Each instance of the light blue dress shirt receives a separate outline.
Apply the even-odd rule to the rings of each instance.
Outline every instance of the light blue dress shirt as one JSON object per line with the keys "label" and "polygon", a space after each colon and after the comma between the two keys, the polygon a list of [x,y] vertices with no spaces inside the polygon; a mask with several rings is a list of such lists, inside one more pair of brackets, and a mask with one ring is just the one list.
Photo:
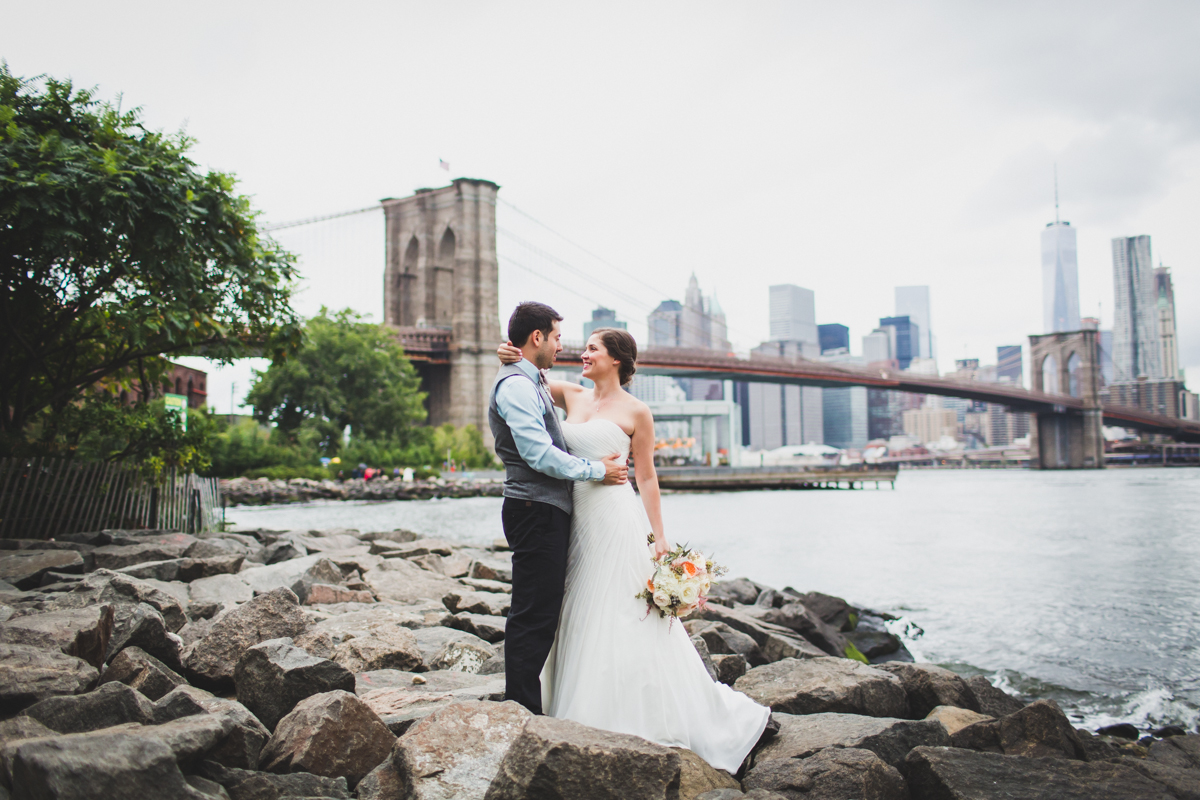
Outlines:
{"label": "light blue dress shirt", "polygon": [[[526,381],[516,380],[515,376],[500,383],[496,396],[498,411],[507,423],[521,457],[534,470],[556,478],[579,481],[602,481],[605,476],[605,464],[596,462],[574,456],[556,447],[546,427],[544,417],[546,410],[542,397],[534,385]],[[523,359],[516,365],[536,383],[540,380],[539,371],[531,361]]]}

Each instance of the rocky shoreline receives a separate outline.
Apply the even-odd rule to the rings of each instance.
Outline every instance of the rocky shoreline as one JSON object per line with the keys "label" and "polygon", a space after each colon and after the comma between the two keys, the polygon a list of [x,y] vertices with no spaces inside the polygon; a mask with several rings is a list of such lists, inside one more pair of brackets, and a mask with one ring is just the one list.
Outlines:
{"label": "rocky shoreline", "polygon": [[285,480],[236,478],[220,480],[221,495],[229,506],[303,503],[318,500],[356,500],[377,501],[477,497],[502,497],[502,481],[489,479],[448,481],[441,478],[408,482],[391,479],[349,479],[342,481],[325,480],[321,481],[300,478]]}
{"label": "rocky shoreline", "polygon": [[195,536],[163,531],[109,531],[65,536],[56,541],[0,541],[0,798],[226,798],[236,800],[307,798],[514,800],[629,798],[640,800],[850,800],[936,800],[978,798],[1200,798],[1200,737],[1175,728],[1146,733],[1125,725],[1101,732],[1075,729],[1055,703],[1014,698],[977,676],[968,680],[932,664],[916,663],[888,628],[888,617],[821,593],[769,588],[745,579],[725,581],[713,591],[713,602],[684,623],[712,676],[773,709],[772,725],[735,776],[716,770],[689,751],[545,717],[504,701],[503,646],[512,564],[504,545],[470,547],[402,531],[255,531]]}

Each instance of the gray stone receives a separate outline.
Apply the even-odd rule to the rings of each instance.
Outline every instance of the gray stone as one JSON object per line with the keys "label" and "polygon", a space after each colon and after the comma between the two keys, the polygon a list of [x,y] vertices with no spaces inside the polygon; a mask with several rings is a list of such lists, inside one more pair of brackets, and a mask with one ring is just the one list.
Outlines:
{"label": "gray stone", "polygon": [[443,596],[446,607],[453,613],[470,613],[491,616],[507,616],[511,603],[511,595],[501,593],[460,590],[452,590]]}
{"label": "gray stone", "polygon": [[190,545],[183,555],[188,558],[199,559],[231,555],[249,556],[256,552],[257,547],[252,547],[236,539],[223,537],[212,537],[198,540]]}
{"label": "gray stone", "polygon": [[279,588],[290,587],[310,568],[319,561],[327,556],[318,554],[293,558],[277,562],[268,562],[267,566],[245,568],[238,574],[239,578],[252,587],[255,594],[263,594]]}
{"label": "gray stone", "polygon": [[710,765],[701,757],[690,750],[680,747],[675,747],[671,749],[679,755],[681,768],[680,775],[679,796],[680,800],[693,800],[698,796],[710,791],[722,789],[734,789],[740,792],[741,784],[727,772],[716,769]]}
{"label": "gray stone", "polygon": [[272,565],[298,559],[308,555],[307,549],[290,541],[279,541],[266,546],[262,553],[262,560],[265,565]]}
{"label": "gray stone", "polygon": [[980,708],[974,693],[964,679],[949,670],[927,663],[885,663],[873,667],[896,676],[902,683],[906,693],[908,705],[908,719],[924,719],[936,706],[953,706],[979,712]]}
{"label": "gray stone", "polygon": [[[797,594],[796,599],[826,623],[843,632],[850,631],[856,627],[855,621],[859,613],[855,608],[851,606],[843,599],[818,592],[811,592],[801,595]],[[784,593],[789,594],[791,590],[785,589]]]}
{"label": "gray stone", "polygon": [[477,591],[497,593],[506,593],[511,594],[512,588],[510,584],[497,581],[460,577],[459,582]]}
{"label": "gray stone", "polygon": [[751,636],[736,630],[724,623],[701,619],[685,621],[685,627],[691,635],[701,636],[705,640],[711,655],[734,654],[741,655],[748,664],[760,665],[766,662],[761,656],[757,643]]}
{"label": "gray stone", "polygon": [[504,652],[504,643],[502,642],[496,645],[496,653],[481,665],[478,671],[478,675],[491,675],[504,674],[506,670],[506,664]]}
{"label": "gray stone", "polygon": [[425,670],[446,670],[464,672],[476,672],[490,658],[495,654],[494,648],[481,638],[465,632],[442,627],[420,629],[414,633]]}
{"label": "gray stone", "polygon": [[468,576],[474,579],[496,581],[512,584],[512,570],[511,561],[502,561],[498,559],[480,559],[472,562],[468,571]]}
{"label": "gray stone", "polygon": [[[418,604],[431,599],[439,600],[452,592],[464,591],[463,585],[457,581],[430,572],[401,558],[386,558],[379,566],[364,573],[362,578],[379,600],[405,604]],[[470,610],[479,613],[490,613],[473,609],[450,609],[455,610]]]}
{"label": "gray stone", "polygon": [[946,729],[948,734],[952,735],[962,729],[977,722],[988,721],[994,718],[977,712],[953,706],[939,706],[932,709],[925,719],[938,721]]}
{"label": "gray stone", "polygon": [[906,772],[911,795],[922,800],[975,800],[985,798],[1019,798],[1025,800],[1170,800],[1172,796],[1163,786],[1125,765],[1108,762],[1088,763],[1058,758],[1033,758],[972,751],[951,747],[917,747],[906,758]]}
{"label": "gray stone", "polygon": [[733,686],[739,678],[747,672],[748,666],[745,658],[739,654],[722,654],[712,656],[712,661],[717,673],[717,680],[725,685]]}
{"label": "gray stone", "polygon": [[487,790],[485,800],[658,800],[674,800],[678,795],[681,766],[680,756],[670,749],[633,736],[590,728],[568,720],[537,716],[529,720],[502,760],[497,775]]}
{"label": "gray stone", "polygon": [[202,800],[206,796],[187,784],[176,762],[176,757],[166,742],[132,731],[119,730],[28,740],[13,748],[11,765],[13,785],[18,788],[17,798],[52,798],[56,800],[124,800],[140,797],[158,800]]}
{"label": "gray stone", "polygon": [[264,641],[281,638],[293,638],[304,632],[309,623],[301,610],[296,597],[289,589],[279,588],[263,594],[244,604],[223,614],[214,621],[207,635],[187,647],[183,654],[184,666],[193,678],[216,687],[230,687],[233,682],[233,672],[242,655],[251,647]]}
{"label": "gray stone", "polygon": [[395,743],[392,760],[403,787],[401,796],[414,800],[451,800],[483,797],[514,740],[520,735],[532,714],[516,702],[457,702],[430,714],[415,724]]}
{"label": "gray stone", "polygon": [[356,787],[355,794],[358,800],[396,800],[403,797],[404,784],[393,760],[389,758],[382,763],[360,781]]}
{"label": "gray stone", "polygon": [[314,584],[322,584],[337,585],[341,583],[343,579],[342,572],[334,562],[327,558],[321,558],[304,572],[291,586],[292,591],[295,592],[301,603],[307,603],[310,590]]}
{"label": "gray stone", "polygon": [[181,661],[182,639],[171,633],[163,616],[152,606],[146,603],[118,605],[113,634],[109,642],[108,655],[109,660],[122,650],[129,647],[137,647],[157,658],[172,668],[179,668]]}
{"label": "gray stone", "polygon": [[154,657],[137,647],[127,647],[116,656],[102,674],[100,683],[119,682],[124,683],[142,694],[152,701],[157,701],[177,687],[186,684],[185,679]]}
{"label": "gray stone", "polygon": [[752,605],[756,602],[757,598],[763,587],[745,578],[718,581],[713,584],[708,595],[710,602],[732,606],[734,604]]}
{"label": "gray stone", "polygon": [[216,714],[204,714],[184,717],[159,725],[144,727],[138,730],[138,734],[164,742],[170,747],[177,761],[185,771],[190,771],[199,759],[214,748],[231,733],[235,726],[235,721],[230,715]]}
{"label": "gray stone", "polygon": [[1200,800],[1200,770],[1167,765],[1150,759],[1135,758],[1128,756],[1118,756],[1115,761],[1130,768],[1164,786],[1179,800]]}
{"label": "gray stone", "polygon": [[1200,735],[1196,734],[1181,736],[1175,736],[1151,743],[1149,750],[1149,758],[1159,763],[1184,769],[1200,769]]}
{"label": "gray stone", "polygon": [[83,733],[132,722],[142,724],[154,724],[154,707],[146,697],[122,683],[109,683],[101,686],[94,691],[82,695],[51,697],[34,704],[24,711],[25,715],[60,733]]}
{"label": "gray stone", "polygon": [[976,700],[978,712],[997,718],[1002,717],[1020,710],[1026,705],[1017,698],[992,685],[986,677],[979,675],[970,677],[966,682]]}
{"label": "gray stone", "polygon": [[917,746],[949,746],[951,737],[940,723],[930,720],[915,721],[890,718],[882,718],[840,713],[820,713],[805,715],[776,713],[772,716],[780,723],[780,731],[754,754],[754,766],[775,759],[806,759],[829,747],[854,748],[872,752],[892,767],[899,767],[910,750]]}
{"label": "gray stone", "polygon": [[852,660],[828,657],[801,660],[787,659],[750,670],[736,682],[734,688],[773,710],[796,714],[809,714],[825,712],[856,714],[879,717],[902,717],[907,709],[907,698],[900,680],[889,674]]}
{"label": "gray stone", "polygon": [[234,679],[238,701],[248,709],[270,730],[303,699],[313,695],[336,690],[354,692],[355,676],[342,665],[332,660],[315,658],[300,648],[294,646],[288,637],[263,642],[247,649],[238,662],[234,672]]}
{"label": "gray stone", "polygon": [[827,656],[824,651],[789,629],[754,617],[743,608],[730,608],[715,604],[710,604],[694,613],[697,618],[723,623],[732,629],[750,636],[758,646],[758,653],[744,654],[753,667],[787,658],[814,658]]}
{"label": "gray stone", "polygon": [[55,651],[24,645],[0,644],[0,715],[11,715],[30,705],[50,697],[74,695],[89,689],[97,681],[98,671],[82,659]]}
{"label": "gray stone", "polygon": [[247,602],[253,598],[255,590],[238,575],[216,575],[211,577],[195,580],[189,584],[190,601],[193,607],[199,604],[215,604],[221,607],[230,604]]}
{"label": "gray stone", "polygon": [[196,714],[216,715],[232,719],[233,727],[221,742],[206,754],[206,758],[230,768],[257,769],[261,751],[270,737],[270,732],[250,711],[237,701],[214,697],[208,693],[190,686],[180,686],[155,704],[155,718],[159,723]]}
{"label": "gray stone", "polygon": [[423,656],[414,633],[406,628],[395,626],[382,626],[366,634],[344,640],[334,648],[331,658],[353,673],[384,669],[410,670],[420,668],[423,663]]}
{"label": "gray stone", "polygon": [[205,796],[217,800],[232,800],[226,790],[219,784],[196,775],[188,775],[184,778],[191,787]]}
{"label": "gray stone", "polygon": [[244,555],[220,555],[213,557],[200,559],[192,558],[182,558],[142,563],[117,569],[120,573],[143,579],[154,579],[162,581],[180,581],[185,583],[222,574],[236,574],[243,564]]}
{"label": "gray stone", "polygon": [[56,611],[71,608],[82,608],[105,603],[113,604],[116,611],[116,623],[118,627],[127,614],[126,607],[146,603],[161,615],[169,632],[176,632],[188,622],[182,603],[170,593],[159,588],[152,582],[138,579],[110,570],[98,570],[85,576],[67,591],[57,593],[44,604],[44,611]]}
{"label": "gray stone", "polygon": [[715,682],[718,680],[718,674],[705,641],[701,636],[692,635],[690,639],[711,679]]}
{"label": "gray stone", "polygon": [[786,797],[802,797],[806,800],[908,800],[909,794],[903,776],[895,767],[886,763],[870,750],[831,747],[804,759],[777,759],[758,764],[746,774],[742,782],[746,789],[763,789],[776,792]]}
{"label": "gray stone", "polygon": [[[315,583],[308,587],[304,603],[310,606],[329,606],[333,607],[374,603],[376,599],[371,591],[366,588],[353,588],[345,586]],[[365,587],[365,584],[356,584],[356,586]]]}
{"label": "gray stone", "polygon": [[70,573],[81,573],[84,567],[84,560],[80,553],[70,550],[23,550],[19,551],[0,551],[0,579],[23,591],[39,587],[44,573],[52,571]]}
{"label": "gray stone", "polygon": [[353,694],[343,691],[333,691],[306,698],[280,721],[261,756],[260,764],[264,770],[279,773],[302,771],[329,777],[344,777],[352,787],[387,758],[396,739],[374,712]]}
{"label": "gray stone", "polygon": [[463,612],[450,616],[446,621],[446,626],[470,633],[490,643],[498,643],[504,639],[506,626],[506,617],[475,614]]}
{"label": "gray stone", "polygon": [[370,544],[370,553],[395,558],[409,558],[431,554],[442,556],[450,556],[454,551],[454,544],[438,539],[431,538],[427,539],[417,539],[412,542],[404,543],[386,540],[376,540]]}
{"label": "gray stone", "polygon": [[789,602],[778,608],[758,606],[738,610],[758,620],[786,628],[798,634],[828,655],[845,657],[847,653],[847,641],[837,629],[826,623],[818,616],[803,605],[796,602]]}
{"label": "gray stone", "polygon": [[283,800],[287,798],[333,798],[337,800],[347,800],[351,797],[345,777],[330,778],[303,772],[279,775],[228,767],[213,761],[204,761],[199,769],[204,776],[227,789],[232,800]]}
{"label": "gray stone", "polygon": [[[129,545],[108,545],[96,548],[90,555],[95,568],[100,569],[116,570],[133,565],[145,563],[177,559],[181,557],[187,548],[179,545],[171,544],[146,543]],[[163,580],[171,580],[174,578],[159,578]],[[158,577],[153,575],[146,577]]]}
{"label": "gray stone", "polygon": [[1016,712],[996,720],[979,722],[962,728],[952,736],[953,747],[1031,757],[1053,757],[1086,760],[1086,754],[1078,735],[1058,705],[1051,700],[1038,700]]}
{"label": "gray stone", "polygon": [[98,669],[103,665],[114,624],[114,610],[111,605],[106,604],[86,608],[44,613],[12,618],[0,625],[0,642],[33,646],[45,649],[53,649],[82,659]]}
{"label": "gray stone", "polygon": [[845,638],[859,650],[864,656],[870,660],[882,659],[897,653],[902,649],[902,643],[899,638],[886,631],[858,629],[845,634]]}

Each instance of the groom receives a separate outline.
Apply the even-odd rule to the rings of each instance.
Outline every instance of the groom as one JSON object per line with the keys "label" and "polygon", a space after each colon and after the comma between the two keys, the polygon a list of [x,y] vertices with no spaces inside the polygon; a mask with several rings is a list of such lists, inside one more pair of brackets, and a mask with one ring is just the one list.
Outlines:
{"label": "groom", "polygon": [[523,361],[500,367],[489,401],[489,424],[495,440],[495,449],[506,469],[502,515],[503,530],[513,554],[511,607],[505,628],[506,698],[518,702],[537,715],[543,713],[540,674],[554,641],[564,592],[572,508],[571,481],[601,481],[607,485],[627,482],[627,466],[617,453],[597,462],[569,455],[543,370],[550,368],[562,347],[559,322],[564,318],[544,303],[527,302],[517,305],[508,322],[508,340],[523,351]]}

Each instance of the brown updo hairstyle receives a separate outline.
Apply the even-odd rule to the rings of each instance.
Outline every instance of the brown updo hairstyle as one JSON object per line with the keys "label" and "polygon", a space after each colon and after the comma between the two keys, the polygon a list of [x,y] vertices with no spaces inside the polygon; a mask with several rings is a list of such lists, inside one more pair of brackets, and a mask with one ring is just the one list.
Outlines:
{"label": "brown updo hairstyle", "polygon": [[592,334],[600,338],[609,356],[618,361],[619,379],[622,386],[629,385],[636,371],[637,346],[633,336],[623,329],[607,327],[595,329]]}

